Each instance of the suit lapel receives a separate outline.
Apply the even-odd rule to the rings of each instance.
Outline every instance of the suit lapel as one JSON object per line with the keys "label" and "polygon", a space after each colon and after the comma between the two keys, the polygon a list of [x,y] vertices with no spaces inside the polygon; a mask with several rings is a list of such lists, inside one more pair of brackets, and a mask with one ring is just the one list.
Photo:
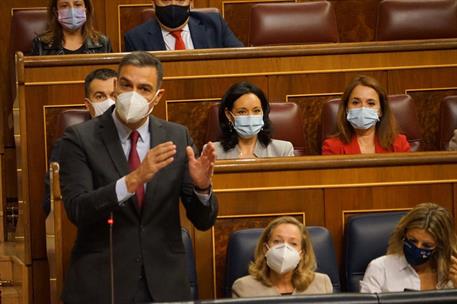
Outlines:
{"label": "suit lapel", "polygon": [[201,22],[197,20],[191,16],[189,20],[189,27],[191,34],[191,38],[195,49],[199,49],[208,48],[210,47],[206,38],[207,37],[206,33],[206,29],[204,25],[200,23]]}
{"label": "suit lapel", "polygon": [[121,145],[117,131],[112,118],[112,110],[108,110],[101,116],[100,120],[100,124],[101,138],[112,161],[114,166],[120,177],[124,176],[129,173],[128,163]]}
{"label": "suit lapel", "polygon": [[161,30],[160,26],[155,18],[153,18],[150,22],[150,24],[148,32],[149,36],[148,43],[148,49],[153,50],[166,50],[165,42],[164,41]]}

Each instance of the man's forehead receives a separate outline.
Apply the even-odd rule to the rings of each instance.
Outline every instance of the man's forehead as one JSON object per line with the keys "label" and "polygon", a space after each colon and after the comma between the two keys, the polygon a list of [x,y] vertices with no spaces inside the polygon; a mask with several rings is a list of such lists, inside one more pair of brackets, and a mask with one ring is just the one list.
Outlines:
{"label": "man's forehead", "polygon": [[150,78],[155,81],[157,77],[157,71],[155,67],[153,66],[143,66],[141,67],[133,65],[127,65],[122,67],[119,71],[119,79],[124,78],[131,80],[134,78]]}
{"label": "man's forehead", "polygon": [[114,88],[114,80],[117,78],[115,77],[110,77],[112,78],[104,79],[93,79],[90,84],[89,87],[91,91],[96,92],[94,91],[109,90],[113,90]]}

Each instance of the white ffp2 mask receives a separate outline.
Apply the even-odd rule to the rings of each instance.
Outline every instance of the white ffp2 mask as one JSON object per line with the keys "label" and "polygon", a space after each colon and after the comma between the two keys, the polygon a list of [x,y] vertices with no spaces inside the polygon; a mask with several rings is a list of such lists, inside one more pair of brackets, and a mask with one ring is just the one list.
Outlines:
{"label": "white ffp2 mask", "polygon": [[300,255],[296,249],[286,243],[281,244],[270,247],[266,254],[266,258],[267,264],[271,269],[280,274],[288,272],[294,270],[297,266],[301,259]]}
{"label": "white ffp2 mask", "polygon": [[[153,111],[153,106],[149,111],[149,104],[146,98],[139,94],[134,91],[128,92],[119,94],[116,100],[116,110],[119,116],[124,122],[129,123],[135,123],[147,116]],[[151,101],[152,103],[156,97],[157,97],[159,90]]]}

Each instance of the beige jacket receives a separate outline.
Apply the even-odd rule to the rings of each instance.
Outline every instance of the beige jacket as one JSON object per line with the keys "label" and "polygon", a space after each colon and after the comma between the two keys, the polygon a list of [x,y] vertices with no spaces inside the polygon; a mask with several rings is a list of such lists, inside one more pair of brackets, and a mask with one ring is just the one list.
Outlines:
{"label": "beige jacket", "polygon": [[[273,287],[270,287],[265,285],[250,275],[237,279],[232,286],[232,297],[236,298],[241,297],[253,297],[274,296],[278,296],[282,295]],[[330,279],[326,274],[318,273],[316,271],[314,280],[310,284],[307,289],[301,292],[295,291],[292,293],[293,295],[308,294],[324,294],[333,292],[333,288]]]}

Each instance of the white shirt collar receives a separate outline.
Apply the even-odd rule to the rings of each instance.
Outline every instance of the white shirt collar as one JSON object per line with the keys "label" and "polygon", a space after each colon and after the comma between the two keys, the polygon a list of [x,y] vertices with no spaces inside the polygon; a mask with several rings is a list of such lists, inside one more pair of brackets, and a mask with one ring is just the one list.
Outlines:
{"label": "white shirt collar", "polygon": [[[126,142],[129,138],[131,131],[131,129],[127,127],[124,123],[120,121],[116,114],[116,109],[114,109],[112,113],[112,117],[119,136],[120,140],[122,144]],[[136,128],[140,135],[140,141],[144,141],[149,130],[148,125],[149,127],[149,116],[148,116],[145,122],[140,127]]]}
{"label": "white shirt collar", "polygon": [[[171,32],[170,32],[166,30],[161,27],[161,30],[162,34],[164,37],[167,36],[171,35]],[[190,33],[190,31],[188,23],[186,23],[186,24],[181,30],[184,32]]]}

